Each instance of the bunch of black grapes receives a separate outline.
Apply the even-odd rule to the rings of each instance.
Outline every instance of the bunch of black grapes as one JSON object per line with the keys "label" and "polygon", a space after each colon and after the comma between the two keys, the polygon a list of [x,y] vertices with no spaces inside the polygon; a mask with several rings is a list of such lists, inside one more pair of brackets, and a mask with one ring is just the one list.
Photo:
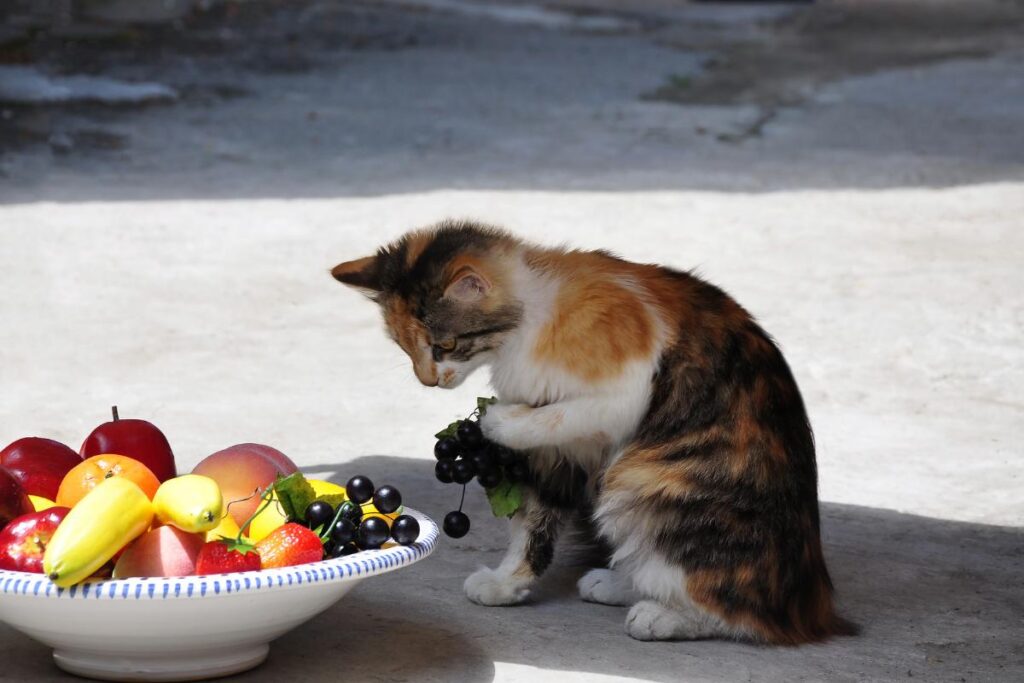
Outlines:
{"label": "bunch of black grapes", "polygon": [[[477,421],[466,419],[459,422],[454,436],[443,436],[435,443],[434,452],[436,459],[435,477],[444,484],[453,483],[463,485],[463,503],[465,495],[465,486],[475,477],[484,488],[491,489],[507,482],[515,484],[527,481],[530,475],[525,458],[515,451],[485,439]],[[446,534],[453,538],[461,538],[469,532],[470,520],[462,510],[461,501],[459,509],[448,513],[444,518],[443,527]]]}
{"label": "bunch of black grapes", "polygon": [[348,500],[343,502],[335,509],[326,501],[314,501],[307,506],[301,522],[313,530],[319,530],[326,557],[333,558],[350,555],[360,551],[379,548],[391,538],[400,545],[409,545],[415,542],[419,535],[420,529],[417,519],[410,515],[400,515],[390,522],[375,516],[364,517],[364,507],[373,506],[377,512],[389,515],[397,511],[402,505],[402,495],[395,487],[388,485],[377,487],[366,476],[355,476],[348,481],[345,488]]}

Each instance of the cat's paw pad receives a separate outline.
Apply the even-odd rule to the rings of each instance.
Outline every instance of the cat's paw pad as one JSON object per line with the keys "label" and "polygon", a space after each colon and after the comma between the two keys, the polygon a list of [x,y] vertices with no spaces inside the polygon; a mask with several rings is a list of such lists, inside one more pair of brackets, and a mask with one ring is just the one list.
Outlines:
{"label": "cat's paw pad", "polygon": [[523,602],[528,595],[528,589],[522,586],[520,582],[487,568],[482,568],[469,576],[464,583],[464,589],[467,596],[474,603],[487,606],[495,606],[514,605]]}
{"label": "cat's paw pad", "polygon": [[582,576],[576,584],[581,598],[585,601],[607,605],[621,606],[629,604],[633,601],[631,591],[624,589],[620,578],[616,576],[613,570],[607,569],[593,569]]}
{"label": "cat's paw pad", "polygon": [[645,641],[668,640],[686,636],[680,633],[683,619],[679,613],[651,600],[645,600],[638,603],[631,608],[626,618],[625,629],[628,635],[635,639]]}

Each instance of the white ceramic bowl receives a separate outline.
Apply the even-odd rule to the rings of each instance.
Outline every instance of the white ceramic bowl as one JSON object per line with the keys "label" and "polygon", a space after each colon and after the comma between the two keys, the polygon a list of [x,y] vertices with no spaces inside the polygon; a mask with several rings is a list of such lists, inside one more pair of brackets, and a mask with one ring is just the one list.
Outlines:
{"label": "white ceramic bowl", "polygon": [[32,638],[51,647],[56,664],[70,673],[107,680],[158,681],[199,680],[236,673],[259,665],[268,655],[269,642],[330,607],[364,579],[404,567],[429,555],[437,544],[438,526],[422,513],[406,508],[420,523],[420,536],[415,544],[362,552],[346,557],[287,568],[197,577],[129,579],[88,582],[62,590],[41,575],[0,570],[0,620]]}

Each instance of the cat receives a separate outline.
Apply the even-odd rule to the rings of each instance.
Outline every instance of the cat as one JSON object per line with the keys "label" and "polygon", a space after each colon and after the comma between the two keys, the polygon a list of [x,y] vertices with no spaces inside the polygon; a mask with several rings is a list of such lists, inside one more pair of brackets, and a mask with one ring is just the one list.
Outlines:
{"label": "cat", "polygon": [[575,515],[587,517],[612,553],[607,567],[592,569],[577,582],[583,600],[630,607],[624,628],[637,640],[732,638],[779,644],[801,644],[855,632],[855,626],[838,615],[820,541],[814,440],[800,393],[780,350],[744,308],[718,288],[689,273],[622,260],[607,252],[540,248],[499,229],[466,221],[448,221],[409,233],[370,256],[336,265],[333,278],[363,292],[381,307],[387,333],[410,356],[417,379],[428,387],[457,388],[475,369],[488,364],[498,400],[479,421],[486,438],[527,454],[531,476],[522,507],[511,520],[511,545],[497,569],[482,568],[464,581],[467,598],[484,606],[521,604],[552,560],[556,536]]}

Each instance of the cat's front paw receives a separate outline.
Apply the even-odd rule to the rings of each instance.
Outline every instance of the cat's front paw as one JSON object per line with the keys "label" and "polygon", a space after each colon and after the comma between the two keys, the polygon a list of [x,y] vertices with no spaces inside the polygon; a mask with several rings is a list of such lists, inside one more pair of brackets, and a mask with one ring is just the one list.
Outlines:
{"label": "cat's front paw", "polygon": [[525,419],[531,409],[528,405],[514,404],[499,404],[490,406],[487,411],[479,420],[479,424],[484,436],[489,440],[512,449],[524,449],[531,446],[524,441],[522,426]]}
{"label": "cat's front paw", "polygon": [[525,600],[528,595],[528,589],[515,579],[500,574],[489,568],[481,568],[466,579],[464,589],[467,596],[474,603],[487,606],[503,606],[519,604]]}

